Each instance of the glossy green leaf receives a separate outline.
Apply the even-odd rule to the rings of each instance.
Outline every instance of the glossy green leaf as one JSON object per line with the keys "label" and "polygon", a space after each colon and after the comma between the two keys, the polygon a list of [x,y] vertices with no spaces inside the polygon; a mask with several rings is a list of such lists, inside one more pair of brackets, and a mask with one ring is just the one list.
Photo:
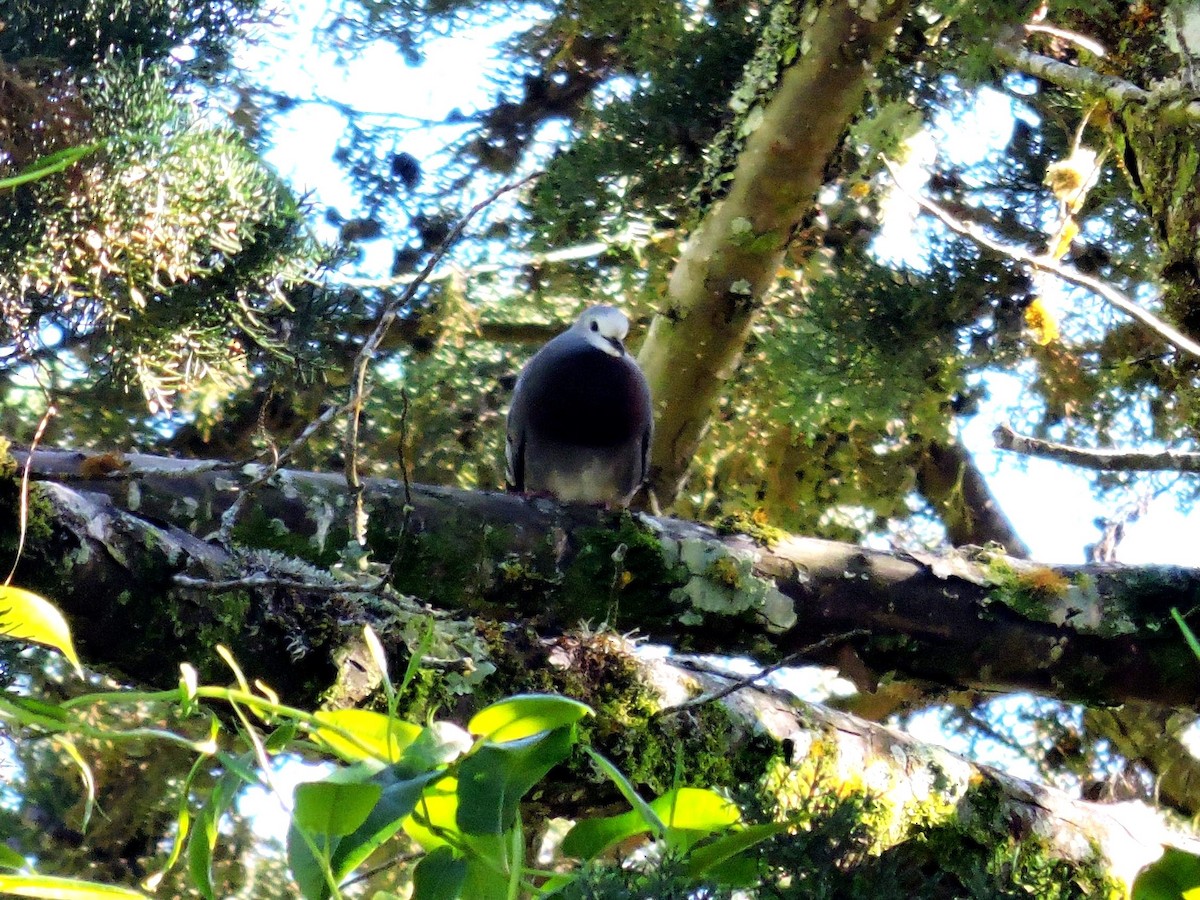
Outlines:
{"label": "glossy green leaf", "polygon": [[81,665],[72,643],[69,627],[61,613],[53,604],[36,594],[16,587],[0,585],[0,635],[12,639],[40,644],[56,649],[64,655],[79,674],[83,674]]}
{"label": "glossy green leaf", "polygon": [[552,768],[568,757],[576,740],[574,725],[500,744],[487,743],[465,758],[459,766],[457,825],[466,834],[504,834],[514,825],[520,798]]}
{"label": "glossy green leaf", "polygon": [[529,694],[510,697],[488,706],[475,715],[468,724],[468,731],[495,743],[519,740],[541,732],[546,732],[573,724],[592,713],[591,708],[581,702],[557,695]]}
{"label": "glossy green leaf", "polygon": [[312,834],[341,837],[352,833],[364,823],[382,794],[381,785],[371,783],[340,783],[328,780],[298,784],[294,793],[294,819],[299,826]]}
{"label": "glossy green leaf", "polygon": [[[320,727],[311,735],[316,742],[345,761],[352,763],[371,758],[385,762],[395,762],[422,731],[422,727],[369,710],[356,709],[321,710],[314,715],[325,727]],[[352,736],[352,741],[345,734]]]}
{"label": "glossy green leaf", "polygon": [[463,896],[462,892],[467,876],[468,865],[466,859],[456,857],[450,848],[443,846],[425,855],[415,868],[413,875],[413,889],[412,900],[458,900]]}
{"label": "glossy green leaf", "polygon": [[32,874],[0,875],[0,895],[53,900],[120,900],[145,900],[146,895],[132,889],[79,880]]}
{"label": "glossy green leaf", "polygon": [[692,851],[688,858],[688,872],[693,877],[700,877],[708,875],[732,858],[762,841],[787,830],[787,823],[767,823],[753,825],[720,837],[709,843]]}
{"label": "glossy green leaf", "polygon": [[1200,857],[1168,846],[1160,859],[1140,871],[1133,884],[1132,900],[1200,900]]}
{"label": "glossy green leaf", "polygon": [[[736,806],[720,795],[710,790],[695,788],[681,788],[669,792],[647,804],[655,819],[663,823],[666,836],[685,846],[697,837],[730,827],[741,819]],[[618,842],[653,829],[642,812],[635,809],[616,816],[579,821],[567,834],[562,845],[563,854],[583,859],[594,858]]]}
{"label": "glossy green leaf", "polygon": [[410,779],[397,779],[394,770],[386,770],[371,777],[371,784],[379,786],[381,793],[366,819],[351,833],[342,838],[332,852],[330,863],[335,876],[340,881],[346,877],[373,852],[401,829],[427,786],[441,776],[441,772],[429,772]]}

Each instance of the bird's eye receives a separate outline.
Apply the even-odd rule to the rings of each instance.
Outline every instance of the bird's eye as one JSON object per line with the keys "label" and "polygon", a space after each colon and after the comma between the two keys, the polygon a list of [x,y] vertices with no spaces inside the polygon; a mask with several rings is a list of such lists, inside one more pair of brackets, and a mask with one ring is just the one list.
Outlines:
{"label": "bird's eye", "polygon": [[598,331],[599,329],[598,324],[596,321],[592,321],[590,325],[591,330],[594,331]]}

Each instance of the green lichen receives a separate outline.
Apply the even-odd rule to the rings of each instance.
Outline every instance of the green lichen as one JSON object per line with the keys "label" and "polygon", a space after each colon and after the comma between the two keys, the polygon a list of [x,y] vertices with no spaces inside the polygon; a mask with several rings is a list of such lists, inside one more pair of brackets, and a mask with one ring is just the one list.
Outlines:
{"label": "green lichen", "polygon": [[685,609],[678,618],[684,625],[702,625],[711,614],[732,617],[753,616],[765,623],[769,630],[784,632],[796,622],[792,602],[776,588],[773,581],[755,574],[753,555],[732,550],[719,544],[698,539],[685,539],[681,541],[663,540],[666,561],[688,573],[686,582],[671,593],[671,599]]}
{"label": "green lichen", "polygon": [[243,514],[240,520],[231,530],[231,536],[235,543],[245,547],[272,550],[307,561],[315,565],[330,566],[338,560],[339,550],[349,540],[349,530],[343,525],[325,532],[322,541],[304,534],[296,534],[281,520],[269,517],[263,508],[255,506]]}

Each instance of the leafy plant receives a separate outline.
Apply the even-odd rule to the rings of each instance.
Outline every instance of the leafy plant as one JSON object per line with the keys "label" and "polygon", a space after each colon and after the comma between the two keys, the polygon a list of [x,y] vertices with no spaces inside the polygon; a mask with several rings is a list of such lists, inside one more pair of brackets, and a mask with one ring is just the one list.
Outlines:
{"label": "leafy plant", "polygon": [[[559,695],[533,694],[509,697],[480,710],[463,728],[446,720],[419,726],[396,717],[396,700],[416,674],[421,652],[415,652],[399,686],[391,682],[381,644],[368,626],[365,640],[383,675],[388,712],[359,709],[307,711],[287,706],[263,683],[250,684],[229,652],[218,648],[234,676],[235,687],[201,685],[192,666],[184,663],[178,689],[158,692],[102,691],[55,703],[10,692],[0,696],[0,722],[56,740],[77,763],[90,790],[90,772],[73,739],[101,739],[118,743],[151,739],[183,745],[198,756],[184,786],[172,847],[162,869],[144,882],[152,888],[183,859],[191,885],[208,900],[218,897],[212,866],[222,836],[220,824],[244,786],[272,787],[272,759],[286,753],[334,762],[334,769],[320,779],[301,783],[284,801],[290,812],[286,860],[303,897],[313,900],[343,897],[342,888],[385,843],[401,835],[417,848],[412,876],[415,900],[501,900],[558,895],[590,872],[619,843],[649,835],[661,857],[671,859],[684,883],[705,884],[745,877],[745,867],[730,867],[744,852],[787,826],[774,824],[744,827],[737,807],[715,791],[683,786],[646,802],[613,764],[585,744],[583,749],[630,803],[629,813],[578,821],[561,846],[563,854],[589,864],[565,873],[539,870],[525,858],[529,839],[521,800],[580,745],[578,724],[593,713],[587,705]],[[9,638],[41,643],[59,650],[79,669],[66,624],[51,603],[27,591],[6,586],[0,596],[0,624]],[[12,850],[0,856],[0,890],[19,896],[54,898],[140,897],[136,890],[37,874]],[[179,719],[203,719],[208,736],[197,740],[180,729],[104,725],[106,708],[133,704],[150,711],[173,707]],[[206,792],[197,790],[197,776],[208,764],[222,772]]]}

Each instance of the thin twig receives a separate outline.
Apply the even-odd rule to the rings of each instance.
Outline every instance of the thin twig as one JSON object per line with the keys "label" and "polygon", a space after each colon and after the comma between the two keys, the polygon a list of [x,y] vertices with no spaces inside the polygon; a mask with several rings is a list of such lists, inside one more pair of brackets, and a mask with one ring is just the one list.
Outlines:
{"label": "thin twig", "polygon": [[349,406],[351,415],[347,426],[344,446],[345,476],[352,498],[350,528],[352,536],[361,545],[365,544],[366,517],[362,502],[363,485],[359,473],[358,452],[360,426],[367,374],[371,361],[400,310],[406,306],[440,261],[459,239],[472,219],[502,196],[525,185],[542,174],[539,170],[519,180],[502,186],[471,208],[454,226],[404,292],[386,302],[371,334],[365,341],[354,363]]}
{"label": "thin twig", "polygon": [[1018,434],[1008,424],[1000,424],[992,431],[996,448],[1031,456],[1050,459],[1087,469],[1102,471],[1141,471],[1200,472],[1200,452],[1172,450],[1150,451],[1135,451],[1116,449],[1087,449]]}
{"label": "thin twig", "polygon": [[349,409],[351,404],[347,403],[339,406],[331,406],[306,426],[298,436],[282,451],[277,451],[273,443],[271,448],[273,455],[272,461],[259,476],[241,488],[233,503],[222,514],[220,527],[215,537],[223,543],[228,543],[232,529],[235,525],[243,507],[249,497],[278,472],[282,465],[320,428]]}
{"label": "thin twig", "polygon": [[[431,274],[423,280],[429,282],[443,281],[458,276],[468,278],[560,262],[569,262],[594,258],[621,248],[633,242],[624,242],[625,234],[615,237],[541,253],[529,253],[506,256],[502,262],[460,267],[454,266]],[[388,289],[412,284],[419,276],[411,274],[403,274],[380,279],[360,278],[347,278],[337,283],[358,289]],[[636,235],[637,241],[634,246],[642,247],[673,236],[675,232],[671,230],[658,230]]]}
{"label": "thin twig", "polygon": [[829,636],[821,640],[798,650],[753,675],[733,681],[727,686],[716,691],[658,711],[655,716],[663,716],[677,713],[703,705],[715,702],[737,691],[753,685],[781,669],[791,665],[814,654],[857,638],[868,636],[870,631],[863,629],[856,629],[847,632]]}
{"label": "thin twig", "polygon": [[19,530],[18,543],[13,564],[4,583],[5,588],[11,585],[21,558],[27,535],[29,486],[32,463],[37,446],[43,436],[51,418],[57,414],[56,406],[50,404],[40,420],[31,444],[23,469],[20,489],[19,506]]}
{"label": "thin twig", "polygon": [[998,242],[972,223],[961,222],[936,203],[905,187],[893,163],[884,157],[883,161],[899,190],[955,232],[970,238],[982,246],[1039,271],[1051,273],[1068,282],[1092,291],[1113,306],[1147,326],[1178,349],[1200,358],[1200,344],[1185,335],[1152,313],[1144,309],[1123,293],[1104,282],[1042,256],[1035,255],[1020,247]]}

